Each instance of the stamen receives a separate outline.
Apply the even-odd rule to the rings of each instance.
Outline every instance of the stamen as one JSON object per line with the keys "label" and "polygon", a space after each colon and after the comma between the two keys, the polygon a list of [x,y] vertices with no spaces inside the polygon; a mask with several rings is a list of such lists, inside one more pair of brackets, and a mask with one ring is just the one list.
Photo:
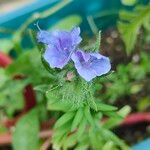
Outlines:
{"label": "stamen", "polygon": [[39,21],[36,21],[38,22],[33,25],[37,26],[38,30],[41,31],[42,31],[40,27],[39,26]]}

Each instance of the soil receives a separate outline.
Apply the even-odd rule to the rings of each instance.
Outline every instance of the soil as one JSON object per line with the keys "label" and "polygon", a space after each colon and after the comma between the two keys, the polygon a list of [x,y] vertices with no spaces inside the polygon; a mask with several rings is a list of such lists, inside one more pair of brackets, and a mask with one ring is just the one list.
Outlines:
{"label": "soil", "polygon": [[150,124],[145,122],[142,123],[133,125],[134,126],[123,126],[113,129],[114,133],[115,133],[128,144],[131,145],[137,144],[138,143],[145,139],[150,137]]}

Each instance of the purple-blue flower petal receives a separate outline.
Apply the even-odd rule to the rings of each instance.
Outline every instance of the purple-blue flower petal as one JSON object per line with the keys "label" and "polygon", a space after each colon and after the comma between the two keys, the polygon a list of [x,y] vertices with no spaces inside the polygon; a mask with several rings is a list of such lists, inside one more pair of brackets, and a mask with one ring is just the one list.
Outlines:
{"label": "purple-blue flower petal", "polygon": [[72,40],[72,41],[74,45],[79,44],[82,40],[83,39],[79,36],[80,34],[80,28],[79,27],[75,27],[71,30]]}
{"label": "purple-blue flower petal", "polygon": [[73,62],[74,60],[75,67],[77,70],[77,71],[81,77],[83,77],[86,81],[90,81],[91,80],[97,76],[100,76],[109,72],[111,68],[111,66],[109,58],[105,57],[106,56],[101,55],[98,53],[86,53],[82,51],[78,51],[74,53],[71,58],[72,58]]}
{"label": "purple-blue flower petal", "polygon": [[49,45],[45,51],[43,56],[46,61],[47,61],[51,68],[58,68],[62,69],[68,62],[69,61],[68,56],[64,54],[60,51],[56,50],[58,49],[52,45]]}
{"label": "purple-blue flower petal", "polygon": [[48,45],[49,44],[57,44],[58,41],[56,37],[51,35],[53,34],[52,33],[47,31],[42,30],[38,32],[37,36],[38,42],[40,42]]}
{"label": "purple-blue flower petal", "polygon": [[45,60],[49,63],[50,67],[54,68],[58,68],[62,69],[69,61],[73,52],[77,49],[76,48],[81,41],[80,32],[80,28],[78,27],[74,28],[70,31],[71,32],[56,30],[51,32],[43,31],[39,31],[38,36],[37,34],[38,41],[43,43],[47,45],[48,46],[43,56]]}

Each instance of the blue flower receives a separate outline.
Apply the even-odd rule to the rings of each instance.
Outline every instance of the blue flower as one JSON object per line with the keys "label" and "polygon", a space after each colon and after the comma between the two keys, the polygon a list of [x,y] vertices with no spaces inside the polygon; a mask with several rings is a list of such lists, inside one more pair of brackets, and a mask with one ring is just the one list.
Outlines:
{"label": "blue flower", "polygon": [[86,81],[90,81],[91,80],[97,76],[100,76],[109,72],[111,68],[111,66],[109,58],[102,55],[98,53],[86,53],[80,50],[76,51],[76,52],[72,54],[71,59],[74,61],[75,67],[77,70],[77,71],[81,77],[85,79]]}
{"label": "blue flower", "polygon": [[43,43],[47,45],[47,47],[43,55],[44,59],[47,61],[51,68],[58,68],[62,69],[70,60],[72,54],[81,41],[82,40],[80,36],[80,28],[78,27],[74,27],[70,32],[57,30],[55,31],[50,32],[44,31],[41,30],[38,34],[37,39],[38,37],[38,41]]}

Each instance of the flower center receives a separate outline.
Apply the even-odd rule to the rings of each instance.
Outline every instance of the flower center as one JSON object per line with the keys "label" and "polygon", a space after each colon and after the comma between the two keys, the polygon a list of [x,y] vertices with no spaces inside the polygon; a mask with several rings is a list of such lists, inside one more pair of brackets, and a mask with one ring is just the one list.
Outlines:
{"label": "flower center", "polygon": [[92,56],[90,56],[90,59],[88,61],[82,60],[81,63],[84,67],[88,68],[91,67],[91,66],[94,60],[95,62],[96,58]]}

